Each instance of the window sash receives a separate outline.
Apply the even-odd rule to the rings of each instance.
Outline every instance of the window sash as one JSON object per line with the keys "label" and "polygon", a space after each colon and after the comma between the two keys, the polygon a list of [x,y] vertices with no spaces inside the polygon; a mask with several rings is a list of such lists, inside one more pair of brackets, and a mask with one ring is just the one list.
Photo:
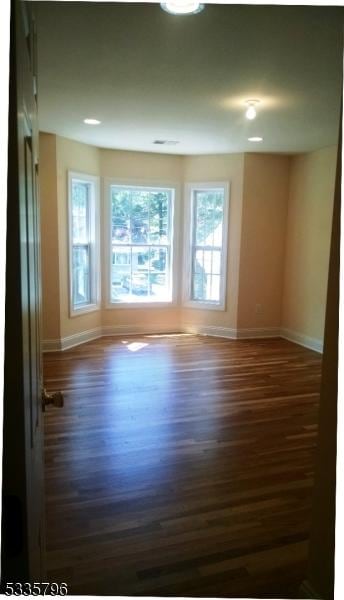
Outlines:
{"label": "window sash", "polygon": [[[191,279],[190,284],[190,300],[193,302],[199,302],[217,305],[221,304],[221,279],[223,275],[222,271],[223,255],[223,230],[224,220],[225,198],[224,189],[217,188],[213,189],[202,189],[194,190],[192,197],[191,226],[191,264],[190,275]],[[204,244],[196,243],[197,238],[198,194],[207,193],[221,193],[222,197],[222,217],[221,221],[222,229],[222,242],[221,246],[211,244]],[[212,295],[213,285],[213,278],[219,278],[218,299],[213,299],[208,297],[208,289]],[[202,272],[198,274],[195,270],[195,265],[197,252],[203,252],[203,257]],[[220,267],[218,272],[213,272],[213,260],[214,252],[219,252],[219,263]],[[211,253],[210,263],[211,262],[209,273],[204,270],[204,259],[205,253]],[[195,289],[195,279],[202,280],[202,293],[201,298]],[[215,216],[215,210],[213,210],[212,218],[212,232],[214,240]],[[213,209],[215,208],[215,198],[213,201]],[[210,286],[208,286],[208,278],[210,282]]]}
{"label": "window sash", "polygon": [[[72,205],[72,244],[81,244],[90,243],[91,239],[91,192],[92,192],[90,183],[78,181],[74,179],[72,181],[72,197],[71,201]],[[86,199],[85,222],[85,227],[84,236],[74,235],[74,220],[81,216],[79,215],[74,215],[74,209],[73,186],[77,183],[83,185],[86,189]]]}
{"label": "window sash", "polygon": [[[229,206],[229,183],[225,181],[206,183],[186,183],[185,188],[186,203],[185,208],[185,226],[184,265],[185,271],[184,282],[183,305],[188,307],[203,309],[225,310],[227,281],[227,253]],[[200,200],[200,205],[196,206]]]}
{"label": "window sash", "polygon": [[[130,304],[137,305],[147,303],[172,302],[172,275],[173,219],[174,190],[170,188],[118,185],[110,183],[109,188],[110,220],[110,265],[109,300],[111,305]],[[147,203],[148,209],[145,220],[149,223],[146,232],[146,241],[132,241],[133,229],[132,225],[133,203],[133,198],[130,193],[130,207],[127,215],[129,224],[126,226],[128,238],[122,241],[113,235],[113,206],[115,201],[112,194],[114,189],[132,192],[149,192],[156,193],[163,192],[167,198],[167,209],[164,214],[164,230],[166,235],[160,236],[157,240],[153,240],[151,225],[152,220],[151,205],[150,197]],[[165,251],[165,263],[164,268],[155,270],[151,265],[151,257],[147,259],[147,264],[135,267],[133,257],[140,248],[145,249],[150,256],[151,251]],[[114,292],[113,273],[121,271],[128,271],[127,294],[116,298]],[[147,280],[146,293],[133,298],[133,290],[135,286],[134,276],[141,276]],[[115,252],[123,251],[124,247],[130,255],[130,261],[126,264],[113,263],[112,258]],[[160,298],[153,293],[153,276],[164,276],[164,284]]]}
{"label": "window sash", "polygon": [[[73,294],[73,305],[76,307],[89,305],[91,302],[91,291],[92,255],[91,243],[86,243],[84,244],[72,244],[72,260],[73,266],[72,270],[73,288],[72,292]],[[86,250],[87,261],[87,265],[85,269],[83,269],[83,265],[76,266],[74,263],[75,251],[77,250]],[[84,293],[85,299],[79,301],[76,299],[78,292],[80,295],[79,287],[84,287]],[[80,278],[80,274],[84,276],[84,283]]]}
{"label": "window sash", "polygon": [[[69,185],[69,271],[70,293],[70,317],[99,308],[99,290],[100,278],[98,265],[99,261],[99,226],[98,203],[98,177],[70,172],[68,173]],[[78,203],[78,198],[74,194],[74,189],[77,184],[84,186],[86,190],[83,202]],[[79,211],[77,206],[82,207]]]}
{"label": "window sash", "polygon": [[[151,245],[149,246],[171,245],[172,233],[172,207],[173,197],[171,189],[157,187],[156,188],[141,186],[127,186],[113,185],[110,185],[110,209],[111,231],[111,242],[120,245]],[[152,193],[163,193],[167,195],[167,209],[164,221],[166,220],[165,226],[166,230],[166,241],[155,241],[151,239],[151,199],[147,202],[148,208],[147,213],[143,220],[147,222],[147,230],[146,234],[148,239],[147,243],[143,240],[135,241],[132,239],[134,229],[132,225],[133,217],[133,193],[143,192],[147,194]],[[114,190],[119,190],[130,193],[129,202],[130,209],[126,212],[129,219],[129,227],[123,225],[123,229],[127,229],[128,235],[128,239],[123,240],[117,239],[113,236],[113,209],[114,199],[112,195]]]}

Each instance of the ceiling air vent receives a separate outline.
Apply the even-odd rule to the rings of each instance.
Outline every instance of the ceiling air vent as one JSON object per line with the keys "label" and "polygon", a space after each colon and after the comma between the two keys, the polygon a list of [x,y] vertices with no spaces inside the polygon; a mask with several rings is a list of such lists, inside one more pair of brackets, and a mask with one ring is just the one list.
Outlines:
{"label": "ceiling air vent", "polygon": [[153,143],[159,145],[175,145],[179,143],[179,141],[173,140],[154,140]]}

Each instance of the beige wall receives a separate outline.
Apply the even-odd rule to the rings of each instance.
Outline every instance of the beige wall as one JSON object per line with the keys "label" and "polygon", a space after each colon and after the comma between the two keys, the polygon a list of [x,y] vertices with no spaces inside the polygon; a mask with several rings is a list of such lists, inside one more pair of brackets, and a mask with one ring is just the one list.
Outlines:
{"label": "beige wall", "polygon": [[281,310],[283,279],[285,231],[288,198],[289,176],[289,156],[253,153],[245,154],[244,169],[243,207],[241,237],[240,268],[238,303],[238,314],[237,325],[239,329],[262,328],[279,328],[281,320]]}
{"label": "beige wall", "polygon": [[182,313],[182,321],[188,325],[207,325],[219,327],[235,328],[237,321],[237,305],[238,295],[241,230],[242,200],[244,164],[244,154],[227,154],[225,155],[212,155],[190,156],[184,157],[183,179],[185,183],[194,183],[218,181],[230,182],[229,216],[227,271],[227,289],[225,311],[211,310],[189,309],[183,308]]}
{"label": "beige wall", "polygon": [[42,317],[43,339],[59,339],[61,335],[60,324],[60,291],[59,268],[59,251],[58,230],[57,226],[58,218],[56,176],[56,135],[42,133],[39,138],[40,156],[39,174],[40,196],[41,240],[42,293]]}
{"label": "beige wall", "polygon": [[329,147],[307,154],[296,156],[291,159],[290,180],[290,191],[288,207],[283,301],[282,327],[319,340],[323,340],[330,245],[337,147]]}
{"label": "beige wall", "polygon": [[[43,336],[45,340],[58,339],[103,326],[125,331],[132,327],[147,330],[165,329],[179,331],[183,326],[199,327],[206,326],[232,329],[271,328],[283,326],[304,335],[321,338],[323,332],[336,149],[330,148],[297,157],[263,154],[242,154],[187,156],[165,155],[100,149],[49,134],[41,134],[41,156],[40,179],[42,202]],[[179,299],[174,306],[159,308],[102,308],[95,312],[69,317],[67,187],[67,176],[69,170],[122,181],[172,184],[177,187],[179,208],[181,212],[178,229],[179,253],[183,247],[184,183],[228,181],[230,185],[227,291],[225,311],[183,308]],[[179,275],[177,279],[180,288],[183,279]]]}

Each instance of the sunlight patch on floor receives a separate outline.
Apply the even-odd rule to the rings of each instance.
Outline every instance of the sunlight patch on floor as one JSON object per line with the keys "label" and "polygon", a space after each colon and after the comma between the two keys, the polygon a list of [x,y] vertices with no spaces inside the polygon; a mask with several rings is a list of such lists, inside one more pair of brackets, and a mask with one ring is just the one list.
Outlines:
{"label": "sunlight patch on floor", "polygon": [[136,352],[139,351],[150,344],[146,343],[140,342],[133,342],[131,343],[126,345],[127,349],[132,352]]}

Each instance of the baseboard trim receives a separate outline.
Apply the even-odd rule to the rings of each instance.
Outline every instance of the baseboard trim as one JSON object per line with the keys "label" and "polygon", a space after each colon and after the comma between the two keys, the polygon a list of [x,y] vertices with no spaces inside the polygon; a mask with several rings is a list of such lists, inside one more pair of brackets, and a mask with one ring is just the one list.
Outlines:
{"label": "baseboard trim", "polygon": [[301,585],[300,588],[300,592],[301,598],[318,600],[322,600],[321,598],[314,589],[310,582],[308,580],[304,580]]}
{"label": "baseboard trim", "polygon": [[281,337],[300,345],[306,347],[319,353],[323,353],[323,341],[319,339],[309,337],[298,332],[290,330],[286,328],[279,329],[274,327],[268,328],[245,328],[239,329],[217,326],[185,323],[180,327],[165,327],[160,325],[150,326],[139,325],[111,326],[105,326],[96,328],[71,335],[60,339],[44,340],[42,344],[43,353],[67,350],[80,344],[94,340],[104,336],[139,335],[145,335],[181,333],[186,333],[218,337],[235,340],[246,339],[252,339]]}
{"label": "baseboard trim", "polygon": [[159,326],[152,326],[148,327],[144,326],[104,326],[70,335],[60,339],[46,340],[42,341],[42,349],[43,353],[62,351],[70,349],[84,343],[95,340],[102,337],[112,336],[135,335],[146,335],[163,334],[182,333],[181,328],[171,328]]}
{"label": "baseboard trim", "polygon": [[102,327],[96,328],[67,336],[61,339],[61,350],[66,350],[74,347],[80,344],[100,338],[102,335]]}
{"label": "baseboard trim", "polygon": [[285,328],[281,328],[280,333],[281,337],[305,347],[315,351],[319,353],[323,353],[323,340],[311,337],[295,331]]}
{"label": "baseboard trim", "polygon": [[207,335],[215,337],[219,337],[232,339],[236,339],[236,329],[208,325],[188,324],[184,324],[182,328],[185,333],[189,333],[199,335]]}
{"label": "baseboard trim", "polygon": [[42,343],[42,349],[43,353],[61,351],[61,339],[51,339],[49,340],[43,340]]}
{"label": "baseboard trim", "polygon": [[244,328],[236,330],[236,339],[246,339],[265,338],[269,338],[280,337],[280,328],[272,327],[267,328]]}

